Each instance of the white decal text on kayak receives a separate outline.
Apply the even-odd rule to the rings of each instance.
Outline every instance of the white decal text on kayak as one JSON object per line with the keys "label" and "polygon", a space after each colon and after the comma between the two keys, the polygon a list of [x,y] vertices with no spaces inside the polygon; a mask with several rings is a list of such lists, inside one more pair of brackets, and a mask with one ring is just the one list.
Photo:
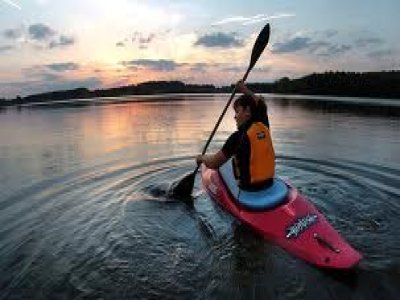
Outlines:
{"label": "white decal text on kayak", "polygon": [[313,224],[317,222],[318,218],[318,216],[314,214],[309,214],[305,216],[297,219],[291,226],[287,228],[286,233],[287,231],[286,238],[290,239],[291,238],[296,238],[303,232]]}

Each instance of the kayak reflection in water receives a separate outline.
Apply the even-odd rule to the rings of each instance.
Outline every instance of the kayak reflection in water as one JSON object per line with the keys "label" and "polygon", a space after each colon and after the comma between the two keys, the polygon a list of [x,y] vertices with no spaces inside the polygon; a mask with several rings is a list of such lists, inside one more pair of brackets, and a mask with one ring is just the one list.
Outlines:
{"label": "kayak reflection in water", "polygon": [[232,157],[233,168],[235,177],[241,189],[250,191],[259,190],[272,185],[275,169],[275,155],[271,137],[266,105],[264,100],[261,96],[255,95],[241,80],[236,83],[236,91],[244,93],[234,101],[233,105],[237,127],[236,131],[232,133],[226,141],[221,150],[214,154],[198,155],[195,160],[199,164],[204,163],[209,169],[217,169]]}

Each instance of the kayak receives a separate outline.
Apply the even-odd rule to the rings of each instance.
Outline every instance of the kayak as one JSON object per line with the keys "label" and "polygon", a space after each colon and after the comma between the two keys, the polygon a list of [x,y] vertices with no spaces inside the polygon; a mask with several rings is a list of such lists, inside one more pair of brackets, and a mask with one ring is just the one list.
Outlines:
{"label": "kayak", "polygon": [[294,256],[299,258],[311,264],[322,268],[337,269],[350,269],[357,265],[362,258],[361,254],[349,245],[307,198],[300,193],[289,181],[276,177],[271,186],[261,191],[251,192],[239,189],[233,176],[231,160],[217,170],[209,169],[202,163],[201,175],[203,186],[210,197],[225,210],[242,223],[248,226],[268,240],[278,245]]}

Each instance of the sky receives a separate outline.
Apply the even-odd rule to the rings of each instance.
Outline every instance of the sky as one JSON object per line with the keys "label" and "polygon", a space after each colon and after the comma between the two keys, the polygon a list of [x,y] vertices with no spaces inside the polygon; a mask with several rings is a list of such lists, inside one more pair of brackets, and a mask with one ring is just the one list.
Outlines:
{"label": "sky", "polygon": [[223,1],[211,0],[111,0],[0,0],[0,98],[12,98],[37,93],[82,87],[93,89],[114,87],[156,80],[179,80],[186,83],[224,85],[234,83],[243,76],[247,68],[252,47],[257,36],[266,23],[271,24],[271,34],[268,46],[249,76],[248,82],[271,82],[283,77],[296,78],[315,72],[336,71],[364,72],[400,69],[400,0],[240,0]]}

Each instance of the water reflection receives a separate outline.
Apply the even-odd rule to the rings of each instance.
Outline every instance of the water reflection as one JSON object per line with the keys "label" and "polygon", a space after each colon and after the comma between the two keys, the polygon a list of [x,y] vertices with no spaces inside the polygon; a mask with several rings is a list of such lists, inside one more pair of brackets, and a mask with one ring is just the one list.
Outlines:
{"label": "water reflection", "polygon": [[273,97],[269,98],[267,94],[266,97],[272,101],[277,105],[288,108],[292,106],[300,107],[306,110],[320,112],[328,114],[335,113],[342,113],[366,116],[373,116],[380,117],[385,116],[392,117],[396,117],[400,116],[400,104],[397,99],[390,100],[368,99],[370,101],[360,102],[355,98],[346,99],[344,100],[340,98],[332,98],[324,99],[324,97],[320,97],[308,98],[305,96],[294,98],[287,97],[283,98],[279,97]]}
{"label": "water reflection", "polygon": [[[268,100],[272,133],[277,156],[277,173],[288,178],[320,209],[347,240],[364,254],[365,258],[355,276],[347,280],[324,273],[291,256],[240,225],[215,205],[202,190],[199,177],[195,183],[193,208],[166,198],[162,188],[195,168],[193,156],[201,151],[228,97],[224,94],[206,97],[175,96],[147,99],[109,99],[108,103],[92,103],[85,106],[23,107],[18,112],[14,107],[3,110],[0,116],[0,272],[0,298],[106,298],[111,299],[134,298],[258,298],[329,299],[333,297],[369,299],[395,299],[399,292],[399,243],[400,155],[400,119],[393,117],[314,109],[276,100]],[[210,147],[210,151],[219,149],[235,127],[233,112],[230,108]]]}

